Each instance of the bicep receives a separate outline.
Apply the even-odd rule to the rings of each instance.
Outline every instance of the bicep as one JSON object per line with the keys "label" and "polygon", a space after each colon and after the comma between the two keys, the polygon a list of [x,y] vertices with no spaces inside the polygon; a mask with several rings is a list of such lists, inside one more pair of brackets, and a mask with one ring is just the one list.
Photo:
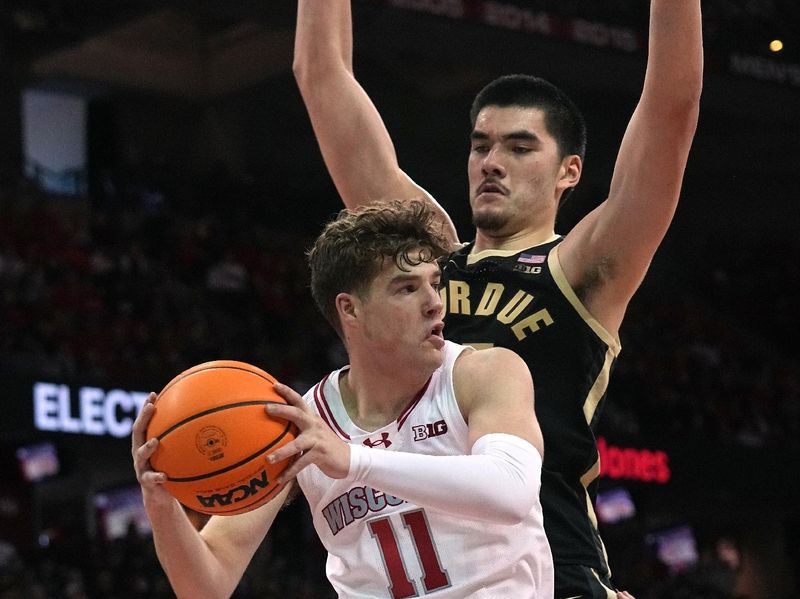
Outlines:
{"label": "bicep", "polygon": [[626,131],[619,151],[607,199],[578,223],[566,237],[559,249],[559,257],[570,284],[577,289],[587,289],[590,295],[584,298],[591,313],[609,330],[618,327],[627,304],[640,284],[660,243],[669,227],[676,210],[694,130],[694,118],[685,114],[669,118],[659,111],[645,105],[639,105]]}
{"label": "bicep", "polygon": [[525,363],[517,354],[501,347],[473,352],[467,357],[468,361],[456,380],[456,393],[463,398],[462,408],[468,424],[471,444],[484,435],[495,433],[504,433],[517,436],[529,442],[542,453],[543,449],[542,437],[534,409],[534,389],[529,369]]}

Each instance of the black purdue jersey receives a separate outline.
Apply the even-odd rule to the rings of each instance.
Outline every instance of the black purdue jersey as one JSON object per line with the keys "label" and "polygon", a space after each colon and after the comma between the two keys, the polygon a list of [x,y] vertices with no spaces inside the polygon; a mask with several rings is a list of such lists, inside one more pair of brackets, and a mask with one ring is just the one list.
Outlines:
{"label": "black purdue jersey", "polygon": [[607,390],[609,376],[620,348],[618,340],[604,329],[589,314],[567,282],[556,255],[560,237],[520,252],[490,250],[470,255],[473,244],[469,244],[450,255],[443,264],[441,292],[446,313],[444,334],[449,340],[478,347],[500,346],[513,350],[525,360],[531,371],[534,384],[536,413],[542,430],[545,446],[541,493],[546,533],[551,546],[558,579],[558,564],[578,564],[591,567],[600,573],[607,573],[605,551],[597,531],[593,504],[599,467],[598,453],[592,428]]}

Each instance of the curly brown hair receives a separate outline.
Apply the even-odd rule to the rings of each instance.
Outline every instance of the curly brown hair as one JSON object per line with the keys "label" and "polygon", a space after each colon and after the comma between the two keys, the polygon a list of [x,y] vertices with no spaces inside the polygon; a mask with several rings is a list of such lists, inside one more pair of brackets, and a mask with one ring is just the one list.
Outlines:
{"label": "curly brown hair", "polygon": [[311,271],[311,293],[320,311],[343,339],[343,335],[335,304],[335,297],[342,292],[364,295],[372,281],[382,269],[386,259],[392,259],[401,270],[408,271],[407,265],[413,266],[425,262],[432,262],[449,253],[449,243],[444,236],[433,209],[423,201],[395,201],[379,202],[355,211],[346,209],[341,211],[336,218],[328,223],[306,254]]}

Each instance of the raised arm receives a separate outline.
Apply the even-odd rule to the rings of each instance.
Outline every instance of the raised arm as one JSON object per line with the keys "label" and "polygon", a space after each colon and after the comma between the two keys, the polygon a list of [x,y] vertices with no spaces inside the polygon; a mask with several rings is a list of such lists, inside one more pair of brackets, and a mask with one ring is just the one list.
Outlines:
{"label": "raised arm", "polygon": [[345,205],[351,210],[378,200],[424,198],[437,207],[446,234],[453,242],[457,241],[455,229],[448,215],[435,200],[400,169],[393,143],[379,113],[364,90],[354,77],[352,61],[352,25],[350,0],[299,0],[293,70],[327,168]]}
{"label": "raised arm", "polygon": [[624,136],[618,155],[607,200],[587,216],[569,233],[559,249],[559,257],[567,278],[595,318],[610,331],[618,330],[628,303],[644,277],[652,259],[670,224],[679,198],[685,167],[697,124],[702,83],[703,59],[700,0],[651,0],[648,62],[642,95]]}
{"label": "raised arm", "polygon": [[145,440],[146,425],[153,413],[154,393],[144,405],[134,424],[132,434],[132,453],[135,470],[142,489],[145,507],[152,526],[154,542],[158,558],[177,597],[196,599],[223,599],[232,595],[252,556],[272,524],[289,491],[290,484],[267,504],[250,512],[233,516],[213,516],[200,532],[195,529],[179,504],[161,485],[164,481],[164,475],[152,470],[148,461],[157,448],[156,439]]}

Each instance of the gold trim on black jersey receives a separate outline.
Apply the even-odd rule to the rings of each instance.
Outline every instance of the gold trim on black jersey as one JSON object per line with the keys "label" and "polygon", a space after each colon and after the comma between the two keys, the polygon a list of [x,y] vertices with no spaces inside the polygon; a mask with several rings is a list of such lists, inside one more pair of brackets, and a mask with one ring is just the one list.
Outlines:
{"label": "gold trim on black jersey", "polygon": [[[542,245],[550,243],[558,239],[559,235],[553,235],[553,236],[534,246],[517,249],[501,250],[503,249],[488,249],[477,252],[472,252],[467,255],[466,265],[470,266],[487,257],[508,257],[516,255],[523,251],[529,252]],[[465,244],[460,247],[463,248]]]}
{"label": "gold trim on black jersey", "polygon": [[613,352],[614,357],[619,355],[621,348],[621,344],[617,335],[612,334],[595,319],[577,296],[569,283],[560,263],[558,255],[559,246],[557,245],[550,252],[548,256],[548,264],[552,276],[560,290],[565,297],[575,309],[582,318],[609,347]]}

